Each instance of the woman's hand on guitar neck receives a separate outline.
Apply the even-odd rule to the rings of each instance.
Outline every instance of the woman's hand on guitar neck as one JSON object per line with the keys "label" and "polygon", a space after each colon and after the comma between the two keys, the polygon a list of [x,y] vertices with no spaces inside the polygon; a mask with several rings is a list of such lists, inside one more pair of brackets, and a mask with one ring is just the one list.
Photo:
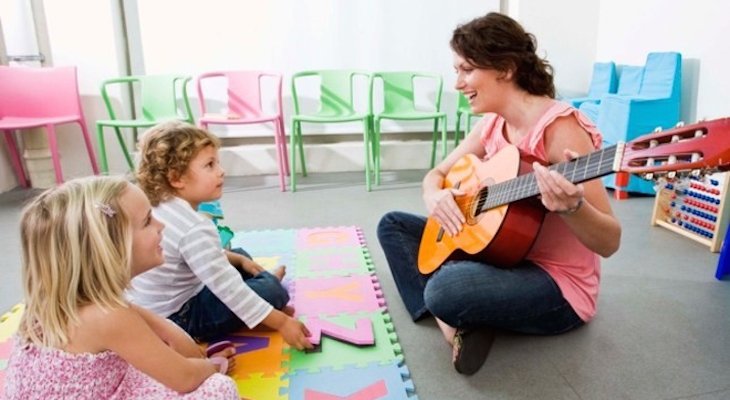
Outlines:
{"label": "woman's hand on guitar neck", "polygon": [[455,201],[455,197],[465,195],[465,193],[457,189],[450,188],[425,192],[423,198],[430,216],[439,223],[450,236],[454,236],[460,232],[466,220],[465,217]]}
{"label": "woman's hand on guitar neck", "polygon": [[[575,185],[555,170],[550,170],[536,162],[533,165],[534,172],[540,193],[540,200],[547,210],[568,215],[577,211],[582,204],[584,195],[584,189],[582,184]],[[565,149],[565,156],[566,160],[571,160],[578,157],[579,154]]]}

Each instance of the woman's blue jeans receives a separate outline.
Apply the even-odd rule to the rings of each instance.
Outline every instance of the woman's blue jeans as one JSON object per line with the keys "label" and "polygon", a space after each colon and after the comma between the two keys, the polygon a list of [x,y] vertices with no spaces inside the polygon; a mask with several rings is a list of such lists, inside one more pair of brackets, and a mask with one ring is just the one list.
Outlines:
{"label": "woman's blue jeans", "polygon": [[[167,317],[198,341],[210,341],[245,327],[244,323],[214,294],[206,286],[201,291],[182,306],[180,310]],[[247,285],[255,292],[275,308],[281,310],[289,301],[289,295],[277,277],[266,271],[254,276],[238,268],[243,283]],[[238,253],[250,258],[249,254],[241,249],[237,248],[230,251]]]}
{"label": "woman's blue jeans", "polygon": [[414,321],[431,314],[453,327],[470,329],[487,327],[531,334],[549,335],[562,333],[585,324],[564,298],[559,288],[550,276],[538,266],[528,261],[509,269],[498,268],[481,262],[462,260],[446,262],[430,276],[422,275],[417,268],[417,259],[420,242],[427,218],[401,212],[390,212],[381,219],[378,226],[378,238],[382,247],[403,302]]}

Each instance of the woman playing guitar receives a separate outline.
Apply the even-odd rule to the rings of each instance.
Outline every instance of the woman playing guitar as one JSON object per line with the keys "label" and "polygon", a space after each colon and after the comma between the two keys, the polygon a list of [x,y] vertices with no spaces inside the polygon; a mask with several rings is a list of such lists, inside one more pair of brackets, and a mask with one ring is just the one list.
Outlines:
{"label": "woman playing guitar", "polygon": [[[600,276],[600,258],[612,255],[619,247],[621,228],[611,209],[607,194],[600,179],[576,185],[559,173],[543,166],[562,162],[593,152],[600,147],[601,137],[595,126],[574,108],[556,100],[551,65],[536,55],[536,39],[515,21],[502,14],[490,13],[456,28],[451,41],[457,78],[456,88],[468,98],[473,112],[484,113],[484,117],[450,155],[426,175],[423,181],[423,198],[429,213],[429,222],[436,226],[437,235],[424,235],[427,218],[400,212],[389,212],[379,222],[378,237],[403,300],[414,321],[432,313],[448,341],[452,346],[454,367],[462,374],[473,374],[483,365],[492,343],[495,329],[541,335],[559,334],[582,326],[595,316]],[[509,220],[513,223],[544,218],[534,241],[528,240],[523,257],[514,265],[499,265],[457,250],[444,262],[424,271],[419,265],[429,261],[429,247],[466,238],[491,238],[508,229],[497,223],[494,233],[477,221],[481,216],[464,215],[465,205],[458,202],[493,183],[476,173],[462,183],[449,181],[449,173],[464,168],[476,168],[459,161],[468,154],[497,164],[490,165],[496,174],[501,168],[497,154],[509,153],[532,167],[540,196],[535,200],[537,213]],[[499,241],[509,256],[510,245],[522,237]]]}

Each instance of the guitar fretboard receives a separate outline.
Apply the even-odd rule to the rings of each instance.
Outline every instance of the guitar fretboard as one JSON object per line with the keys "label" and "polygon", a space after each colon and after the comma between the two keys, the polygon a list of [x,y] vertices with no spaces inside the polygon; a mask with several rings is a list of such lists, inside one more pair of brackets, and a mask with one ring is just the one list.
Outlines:
{"label": "guitar fretboard", "polygon": [[[539,190],[534,173],[530,172],[512,179],[482,188],[475,198],[479,212],[483,212],[493,208],[538,195]],[[597,178],[614,172],[614,164],[618,146],[614,145],[572,160],[549,166],[548,169],[557,171],[572,183],[576,184]]]}

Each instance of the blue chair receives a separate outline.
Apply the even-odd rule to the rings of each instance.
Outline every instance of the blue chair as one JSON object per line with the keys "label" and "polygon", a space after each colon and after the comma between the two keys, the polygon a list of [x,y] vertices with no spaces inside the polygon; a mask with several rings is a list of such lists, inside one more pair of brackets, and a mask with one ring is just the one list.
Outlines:
{"label": "blue chair", "polygon": [[[674,52],[656,52],[648,54],[638,93],[634,95],[606,95],[600,103],[597,124],[604,137],[606,143],[612,144],[622,141],[629,141],[641,135],[652,132],[658,127],[665,129],[671,128],[679,122],[681,109],[682,58],[680,53]],[[626,198],[627,194],[622,192],[634,192],[654,195],[653,183],[631,175],[627,186],[623,187],[618,186],[613,178],[605,179],[607,186],[616,188],[616,198]]]}
{"label": "blue chair", "polygon": [[616,93],[617,85],[618,81],[617,76],[616,67],[614,62],[596,62],[593,66],[593,71],[588,93],[585,97],[568,98],[564,100],[578,109],[585,102],[597,104],[604,95],[609,94]]}
{"label": "blue chair", "polygon": [[[637,95],[640,90],[644,67],[640,66],[624,65],[617,67],[618,75],[618,83],[616,93],[618,95]],[[599,102],[584,102],[579,106],[580,111],[595,123],[598,121],[599,106]]]}

